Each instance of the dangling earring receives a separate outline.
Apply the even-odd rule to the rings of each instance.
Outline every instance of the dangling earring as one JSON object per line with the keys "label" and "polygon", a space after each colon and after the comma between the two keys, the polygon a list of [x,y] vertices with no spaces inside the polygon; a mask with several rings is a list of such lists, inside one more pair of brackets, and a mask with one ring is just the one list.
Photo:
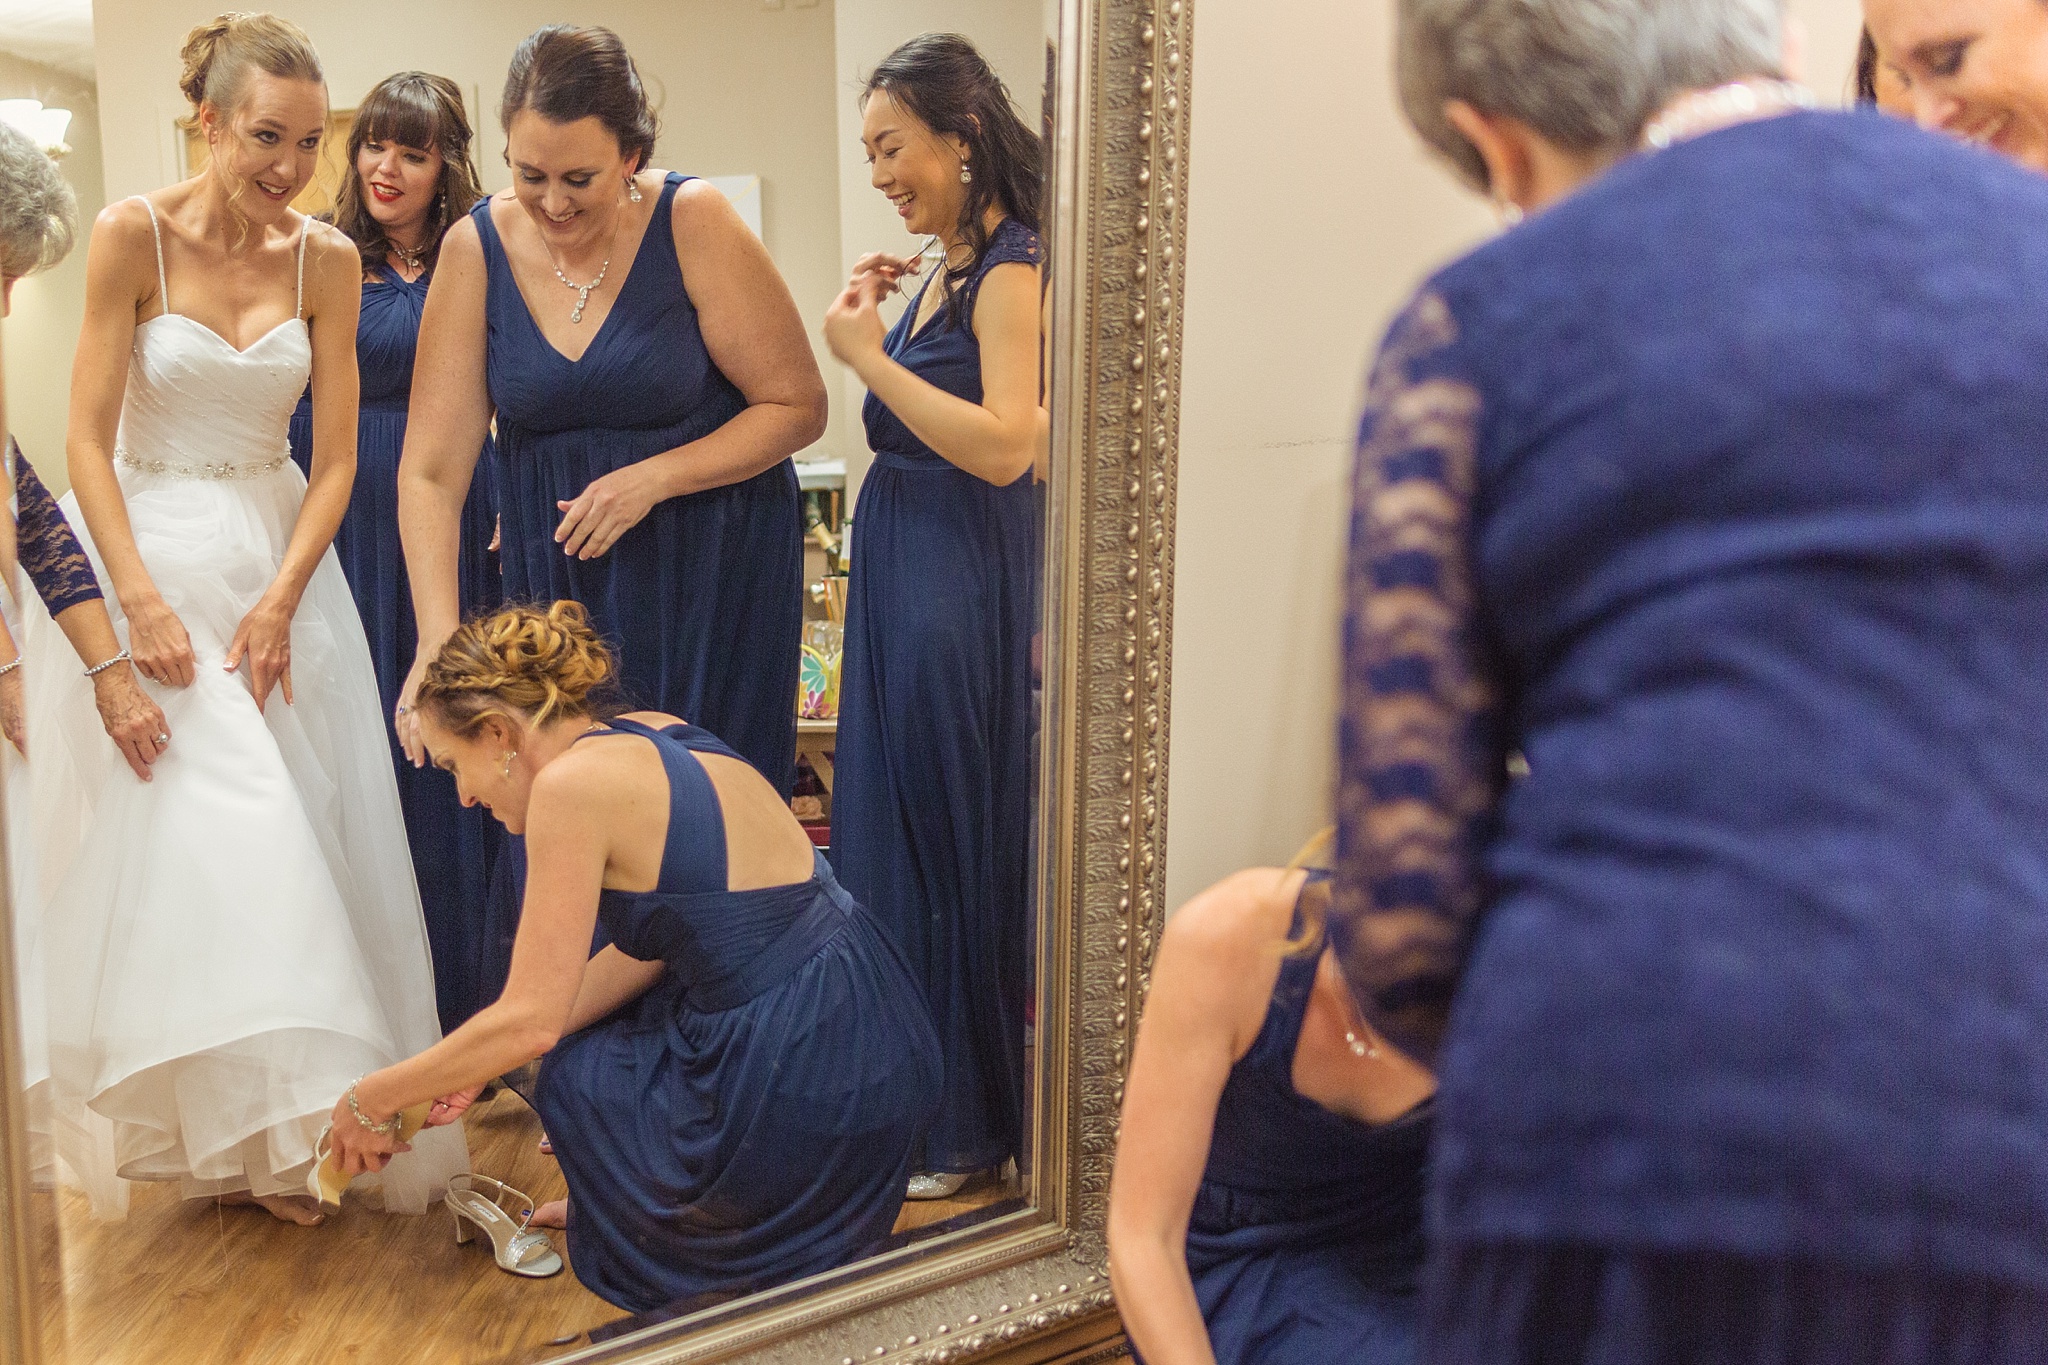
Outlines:
{"label": "dangling earring", "polygon": [[636,204],[643,202],[644,196],[638,186],[635,177],[628,176],[626,183],[628,197],[630,201]]}
{"label": "dangling earring", "polygon": [[960,172],[960,182],[963,184],[968,184],[972,182],[972,173],[970,167],[964,160]]}
{"label": "dangling earring", "polygon": [[1346,1045],[1356,1058],[1378,1058],[1379,1050],[1369,1033],[1367,1038],[1361,1039],[1353,1028],[1347,1027],[1345,1033]]}
{"label": "dangling earring", "polygon": [[1524,217],[1524,211],[1519,205],[1505,198],[1495,200],[1495,206],[1504,225],[1511,228],[1521,223]]}
{"label": "dangling earring", "polygon": [[511,767],[514,760],[518,756],[517,751],[507,750],[502,754],[501,771],[503,778],[509,781],[511,774]]}

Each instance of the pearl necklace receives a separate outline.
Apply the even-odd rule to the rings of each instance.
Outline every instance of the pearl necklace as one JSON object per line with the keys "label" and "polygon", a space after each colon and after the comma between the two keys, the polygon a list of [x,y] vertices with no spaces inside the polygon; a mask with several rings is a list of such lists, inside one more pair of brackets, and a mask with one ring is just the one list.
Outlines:
{"label": "pearl necklace", "polygon": [[1806,88],[1785,80],[1736,81],[1708,90],[1694,92],[1678,97],[1645,127],[1641,140],[1645,147],[1662,150],[1681,140],[1736,123],[1799,109],[1813,109],[1816,100]]}

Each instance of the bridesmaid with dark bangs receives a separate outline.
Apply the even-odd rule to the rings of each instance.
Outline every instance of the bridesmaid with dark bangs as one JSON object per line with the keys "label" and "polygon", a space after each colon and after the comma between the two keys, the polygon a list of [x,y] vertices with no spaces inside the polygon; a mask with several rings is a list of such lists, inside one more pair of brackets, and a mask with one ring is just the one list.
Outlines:
{"label": "bridesmaid with dark bangs", "polygon": [[[473,136],[458,88],[447,78],[412,70],[383,79],[360,103],[348,143],[348,167],[333,218],[363,255],[363,295],[356,344],[361,383],[356,475],[350,506],[333,543],[364,624],[386,713],[397,705],[417,635],[410,586],[398,530],[398,467],[404,443],[422,313],[444,235],[482,196],[471,152]],[[408,762],[394,737],[391,752],[428,931],[441,1027],[450,1032],[494,996],[482,983],[487,895],[503,836],[484,810],[463,808],[448,774]],[[501,598],[501,578],[494,548],[497,489],[497,454],[486,436],[462,510],[456,564],[464,616],[494,611]],[[293,457],[307,469],[312,451],[311,400],[302,399],[290,430]]]}

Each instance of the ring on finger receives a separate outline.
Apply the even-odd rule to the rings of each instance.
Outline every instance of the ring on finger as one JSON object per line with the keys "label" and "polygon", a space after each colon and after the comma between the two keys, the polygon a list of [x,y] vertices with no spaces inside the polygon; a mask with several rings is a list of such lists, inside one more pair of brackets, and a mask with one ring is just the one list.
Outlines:
{"label": "ring on finger", "polygon": [[160,733],[154,737],[154,741],[160,748],[167,747],[171,737],[166,733]]}

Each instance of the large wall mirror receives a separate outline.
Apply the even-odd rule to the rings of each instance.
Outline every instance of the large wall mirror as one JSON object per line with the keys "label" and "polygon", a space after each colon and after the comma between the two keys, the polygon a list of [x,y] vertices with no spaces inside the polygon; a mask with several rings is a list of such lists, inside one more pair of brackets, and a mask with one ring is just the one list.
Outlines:
{"label": "large wall mirror", "polygon": [[[1045,156],[1040,220],[1042,444],[1027,484],[1032,542],[1005,564],[1032,616],[1003,691],[1028,712],[1004,776],[1013,806],[932,812],[1015,868],[1016,895],[985,914],[1016,950],[930,1009],[971,1044],[973,1064],[1006,1074],[983,1169],[902,1202],[885,1234],[802,1276],[732,1277],[714,1289],[631,1311],[567,1272],[539,1279],[504,1273],[437,1203],[421,1216],[387,1213],[360,1189],[312,1228],[195,1196],[191,1180],[151,1178],[120,1102],[53,1114],[50,1003],[107,987],[58,978],[77,945],[50,945],[42,915],[82,884],[130,899],[155,893],[106,878],[114,848],[52,876],[38,766],[56,744],[30,730],[26,758],[0,741],[10,873],[0,883],[0,1071],[0,1365],[136,1361],[806,1361],[1114,1360],[1125,1356],[1107,1280],[1104,1220],[1122,1079],[1163,905],[1168,685],[1191,5],[1176,0],[434,0],[387,12],[278,0],[271,10],[303,27],[322,56],[337,142],[380,80],[404,68],[446,75],[468,106],[485,194],[514,183],[496,107],[510,55],[543,23],[605,25],[637,62],[663,123],[651,165],[712,180],[767,250],[802,315],[830,400],[822,432],[793,461],[805,535],[799,677],[791,812],[827,854],[861,792],[840,752],[846,561],[891,553],[877,488],[922,477],[871,451],[863,381],[833,358],[821,325],[867,252],[916,253],[899,187],[876,187],[863,140],[862,80],[900,44],[928,31],[962,34],[986,56]],[[65,169],[81,201],[80,245],[61,271],[22,280],[6,330],[8,423],[56,496],[64,496],[64,394],[55,376],[76,344],[87,228],[96,210],[194,174],[204,157],[180,124],[179,43],[220,7],[209,0],[58,0],[53,6],[0,6],[0,95],[76,105]],[[562,1164],[515,1075],[464,1115],[471,1164],[542,1203],[566,1193]],[[15,570],[12,516],[0,538],[0,594],[13,635],[52,650],[64,641],[35,626],[35,592]],[[329,203],[346,158],[324,153],[313,208]],[[98,1177],[65,1159],[97,1141],[115,1151]],[[910,854],[921,896],[963,895]],[[933,764],[902,755],[900,782],[930,782]]]}

